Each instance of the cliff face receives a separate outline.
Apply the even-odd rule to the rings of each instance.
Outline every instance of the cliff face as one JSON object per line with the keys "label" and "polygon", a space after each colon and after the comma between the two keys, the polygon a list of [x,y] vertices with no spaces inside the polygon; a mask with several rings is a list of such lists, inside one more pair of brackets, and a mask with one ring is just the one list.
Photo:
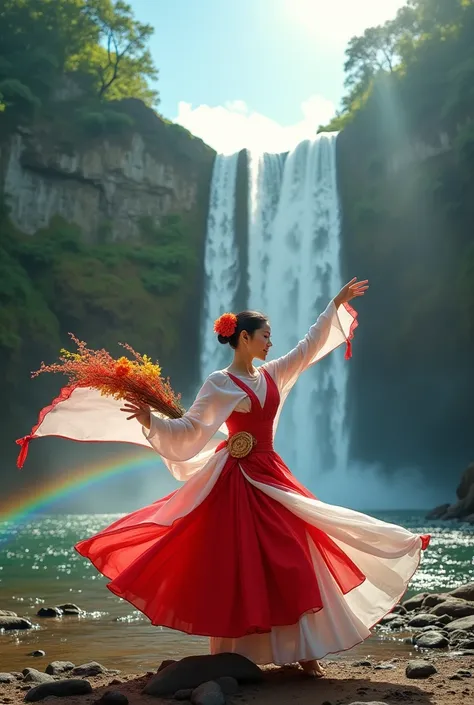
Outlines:
{"label": "cliff face", "polygon": [[[166,128],[170,136],[174,126],[167,126],[137,101],[123,101],[136,112],[138,107],[141,117],[146,116],[147,126],[145,134],[140,134],[141,126],[139,119],[126,137],[83,140],[81,145],[74,141],[57,140],[44,125],[39,131],[19,127],[0,147],[1,180],[13,223],[22,232],[32,234],[41,228],[47,227],[54,216],[61,216],[67,221],[78,225],[87,239],[96,240],[105,224],[116,241],[138,236],[140,218],[147,216],[157,223],[168,214],[191,214],[199,207],[200,189],[209,182],[213,151],[183,131],[174,151],[173,145],[167,144]],[[182,149],[186,142],[196,142],[187,155]]]}
{"label": "cliff face", "polygon": [[[54,122],[38,121],[27,126],[13,125],[0,133],[0,389],[5,408],[0,414],[0,438],[8,466],[13,466],[16,453],[15,439],[24,435],[36,421],[38,410],[50,402],[63,380],[51,376],[31,381],[30,373],[42,360],[53,361],[62,346],[70,347],[69,330],[94,348],[106,347],[114,354],[122,354],[117,342],[128,342],[136,349],[159,360],[176,390],[182,393],[185,403],[198,380],[199,356],[189,352],[198,349],[203,283],[202,261],[214,151],[179,126],[165,122],[143,104],[133,99],[113,104],[109,114],[121,121],[120,129],[107,129],[99,122],[86,132],[73,105],[58,104]],[[39,472],[50,464],[54,456],[46,443],[30,460]],[[16,483],[14,474],[7,484]]]}

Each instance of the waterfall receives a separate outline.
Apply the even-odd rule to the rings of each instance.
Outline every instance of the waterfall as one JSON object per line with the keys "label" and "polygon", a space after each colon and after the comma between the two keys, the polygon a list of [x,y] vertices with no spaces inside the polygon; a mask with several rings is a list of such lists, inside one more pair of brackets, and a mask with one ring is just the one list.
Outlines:
{"label": "waterfall", "polygon": [[235,194],[238,154],[229,156],[217,155],[214,165],[211,186],[204,260],[205,280],[204,303],[202,321],[201,364],[201,374],[203,381],[211,371],[227,366],[230,362],[228,346],[221,346],[216,343],[216,337],[213,331],[213,321],[223,313],[234,309],[235,298],[240,279],[238,251],[235,228]]}
{"label": "waterfall", "polygon": [[[248,272],[240,274],[247,277],[249,294],[248,307],[264,311],[271,320],[273,344],[272,357],[284,354],[296,345],[341,286],[340,255],[340,219],[336,175],[336,135],[324,134],[302,142],[287,155],[249,153],[248,196]],[[340,479],[347,466],[348,440],[344,425],[347,377],[343,354],[340,349],[306,372],[289,397],[282,415],[276,441],[277,448],[296,475],[309,487],[316,485],[321,473],[332,471],[332,477]],[[238,285],[239,254],[233,225],[237,155],[217,158],[213,176],[205,257],[206,297],[201,361],[203,376],[230,363],[228,352],[220,353],[212,330],[212,320],[225,310],[231,310]]]}
{"label": "waterfall", "polygon": [[[269,155],[251,160],[249,179],[249,307],[265,310],[270,318],[274,345],[272,357],[283,354],[296,345],[341,286],[340,255],[340,224],[336,174],[336,135],[328,134],[302,142],[287,156],[281,176],[281,155]],[[338,351],[305,373],[304,383],[297,384],[288,400],[281,418],[276,444],[285,459],[302,481],[310,486],[321,472],[343,470],[347,465],[348,440],[344,425],[347,377],[343,356]]]}

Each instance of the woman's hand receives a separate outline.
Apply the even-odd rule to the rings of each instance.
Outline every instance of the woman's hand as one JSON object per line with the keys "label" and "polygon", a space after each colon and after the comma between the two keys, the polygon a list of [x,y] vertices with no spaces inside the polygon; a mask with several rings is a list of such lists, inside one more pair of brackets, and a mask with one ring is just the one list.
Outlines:
{"label": "woman's hand", "polygon": [[357,277],[355,277],[345,285],[334,299],[336,307],[348,302],[354,298],[363,296],[368,288],[368,280],[357,281]]}
{"label": "woman's hand", "polygon": [[126,400],[126,402],[120,410],[126,413],[131,414],[127,417],[127,421],[131,419],[136,418],[139,423],[146,428],[150,429],[151,425],[150,408],[147,404],[139,404]]}

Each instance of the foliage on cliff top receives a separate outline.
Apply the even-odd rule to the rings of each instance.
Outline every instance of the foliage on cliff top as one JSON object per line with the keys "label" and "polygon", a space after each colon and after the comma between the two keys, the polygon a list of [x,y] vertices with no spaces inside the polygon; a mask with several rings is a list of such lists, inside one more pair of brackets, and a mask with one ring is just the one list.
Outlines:
{"label": "foliage on cliff top", "polygon": [[368,112],[378,113],[380,97],[376,87],[389,84],[392,106],[385,104],[386,111],[395,113],[397,106],[405,106],[405,115],[393,115],[394,119],[409,121],[412,128],[429,131],[433,128],[450,130],[471,116],[474,99],[474,58],[472,50],[474,31],[474,0],[408,0],[407,5],[401,8],[394,19],[378,26],[366,29],[362,36],[352,38],[347,46],[345,67],[347,92],[342,101],[342,109],[332,121],[320,130],[340,130],[356,119],[362,109],[364,122],[368,122]]}
{"label": "foliage on cliff top", "polygon": [[6,113],[12,111],[16,117],[31,118],[64,89],[64,78],[71,75],[90,97],[96,97],[100,100],[114,100],[130,97],[140,98],[148,105],[157,104],[158,94],[148,83],[158,76],[146,44],[153,32],[152,26],[142,24],[134,18],[131,6],[120,0],[34,0],[4,0],[0,12],[0,104]]}

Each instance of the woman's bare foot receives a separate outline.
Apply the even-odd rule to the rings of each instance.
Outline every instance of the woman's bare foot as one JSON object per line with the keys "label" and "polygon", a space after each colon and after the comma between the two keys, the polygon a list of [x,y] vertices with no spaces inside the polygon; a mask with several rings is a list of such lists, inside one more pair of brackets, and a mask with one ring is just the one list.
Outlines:
{"label": "woman's bare foot", "polygon": [[299,661],[300,665],[306,674],[316,678],[321,678],[325,676],[325,672],[318,660],[311,660],[309,661]]}

